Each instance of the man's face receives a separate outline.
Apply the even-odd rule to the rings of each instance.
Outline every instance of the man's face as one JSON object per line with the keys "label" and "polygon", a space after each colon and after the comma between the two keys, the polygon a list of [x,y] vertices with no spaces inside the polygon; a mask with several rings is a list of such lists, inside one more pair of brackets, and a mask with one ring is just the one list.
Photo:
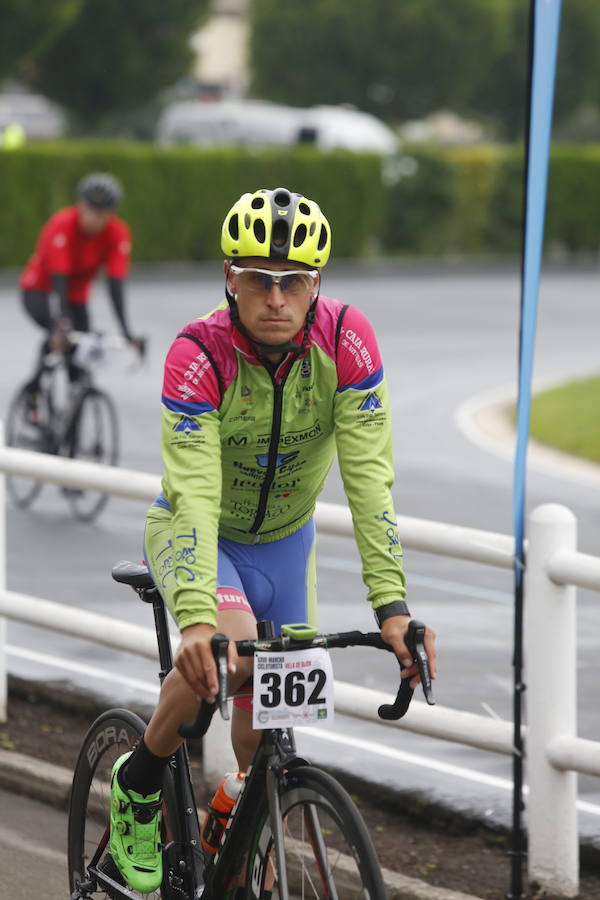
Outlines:
{"label": "man's face", "polygon": [[[277,345],[290,341],[303,325],[312,299],[317,289],[318,277],[303,264],[291,261],[272,260],[258,257],[248,257],[241,261],[239,267],[234,262],[233,269],[225,262],[228,288],[236,299],[240,320],[254,340],[260,343]],[[289,277],[278,284],[270,281],[269,276],[247,270],[254,268],[274,273],[299,272],[304,274]],[[233,271],[238,268],[245,271]]]}
{"label": "man's face", "polygon": [[88,235],[95,235],[102,231],[105,227],[112,214],[112,210],[102,211],[97,210],[80,201],[78,207],[79,224],[83,232]]}

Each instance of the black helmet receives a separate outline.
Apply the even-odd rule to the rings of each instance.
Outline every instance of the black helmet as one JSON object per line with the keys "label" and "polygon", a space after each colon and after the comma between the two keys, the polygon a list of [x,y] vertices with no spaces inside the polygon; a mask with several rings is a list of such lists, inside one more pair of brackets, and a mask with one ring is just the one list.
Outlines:
{"label": "black helmet", "polygon": [[122,199],[123,192],[120,182],[114,177],[107,173],[92,173],[81,179],[77,186],[77,199],[83,202],[90,207],[98,211],[107,211],[116,208]]}

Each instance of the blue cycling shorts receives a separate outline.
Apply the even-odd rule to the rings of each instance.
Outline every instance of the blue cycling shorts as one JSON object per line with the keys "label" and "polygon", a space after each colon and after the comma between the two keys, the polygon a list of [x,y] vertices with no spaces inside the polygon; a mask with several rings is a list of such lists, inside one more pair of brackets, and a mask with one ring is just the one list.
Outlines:
{"label": "blue cycling shorts", "polygon": [[[276,634],[284,624],[307,622],[316,626],[315,522],[311,519],[296,532],[277,541],[263,544],[242,544],[220,537],[218,543],[217,599],[220,609],[250,609],[257,620],[273,620]],[[145,559],[169,611],[174,615],[174,601],[173,594],[175,585],[171,556],[168,552],[171,540],[172,511],[154,505],[148,512],[145,535]]]}

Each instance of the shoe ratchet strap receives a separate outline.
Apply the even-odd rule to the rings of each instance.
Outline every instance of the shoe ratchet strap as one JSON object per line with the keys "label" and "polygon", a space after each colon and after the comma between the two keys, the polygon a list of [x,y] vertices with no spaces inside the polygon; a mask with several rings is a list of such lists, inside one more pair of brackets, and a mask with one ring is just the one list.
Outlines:
{"label": "shoe ratchet strap", "polygon": [[[416,661],[421,682],[426,701],[430,705],[435,705],[432,690],[432,681],[428,658],[424,647],[425,625],[421,622],[414,619],[410,621],[406,638],[406,643],[413,660]],[[397,720],[403,717],[408,710],[414,691],[410,686],[410,677],[402,679],[394,704],[384,704],[379,707],[378,714],[383,720]]]}

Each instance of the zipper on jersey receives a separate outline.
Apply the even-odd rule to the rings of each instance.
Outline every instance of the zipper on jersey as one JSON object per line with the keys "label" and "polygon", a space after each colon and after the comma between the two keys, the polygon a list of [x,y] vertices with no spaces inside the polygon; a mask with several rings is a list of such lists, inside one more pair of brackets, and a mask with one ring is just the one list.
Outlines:
{"label": "zipper on jersey", "polygon": [[269,491],[275,476],[281,427],[284,386],[288,376],[289,370],[284,376],[281,382],[277,383],[274,374],[267,369],[271,378],[274,390],[273,413],[267,469],[261,491],[255,519],[250,529],[250,533],[256,533],[263,522],[267,506]]}

